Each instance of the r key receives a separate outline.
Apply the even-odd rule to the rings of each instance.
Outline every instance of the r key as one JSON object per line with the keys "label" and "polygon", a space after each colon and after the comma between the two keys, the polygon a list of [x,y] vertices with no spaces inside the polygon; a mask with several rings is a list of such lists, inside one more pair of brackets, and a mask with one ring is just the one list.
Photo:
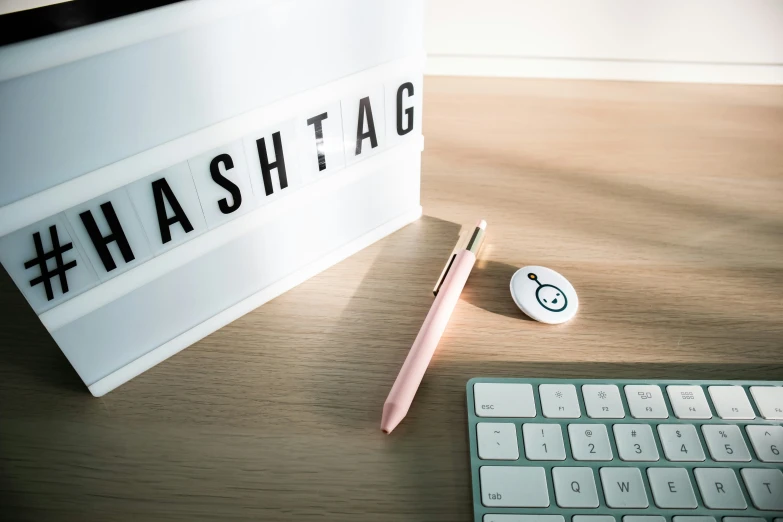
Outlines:
{"label": "r key", "polygon": [[735,474],[732,469],[722,468],[694,468],[694,474],[705,505],[711,509],[720,509],[743,510],[747,508],[747,503],[746,503]]}

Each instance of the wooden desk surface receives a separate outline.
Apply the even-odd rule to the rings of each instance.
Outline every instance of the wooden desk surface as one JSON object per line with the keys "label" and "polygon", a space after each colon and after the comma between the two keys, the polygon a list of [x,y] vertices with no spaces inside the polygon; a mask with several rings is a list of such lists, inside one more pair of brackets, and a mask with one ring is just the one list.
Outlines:
{"label": "wooden desk surface", "polygon": [[[472,376],[783,379],[783,88],[567,81],[426,78],[422,195],[425,217],[228,326],[101,399],[93,399],[5,274],[0,280],[0,517],[19,521],[257,520],[276,521],[471,521],[464,385]],[[479,216],[488,219],[488,241],[408,417],[390,437],[379,431],[381,406],[432,301],[430,292],[462,224],[471,225]],[[572,323],[554,327],[524,319],[508,295],[508,281],[515,268],[528,264],[548,265],[568,276],[580,294],[581,309]]]}

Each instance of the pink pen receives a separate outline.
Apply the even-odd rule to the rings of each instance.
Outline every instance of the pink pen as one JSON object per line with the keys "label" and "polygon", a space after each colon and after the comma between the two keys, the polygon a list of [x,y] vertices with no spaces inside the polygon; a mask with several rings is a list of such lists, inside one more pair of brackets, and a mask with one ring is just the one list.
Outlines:
{"label": "pink pen", "polygon": [[487,223],[481,219],[477,224],[466,246],[462,247],[462,241],[458,242],[443,271],[434,290],[436,297],[384,404],[381,426],[382,431],[388,434],[400,423],[407,413],[433,355],[477,258],[477,254],[482,243]]}

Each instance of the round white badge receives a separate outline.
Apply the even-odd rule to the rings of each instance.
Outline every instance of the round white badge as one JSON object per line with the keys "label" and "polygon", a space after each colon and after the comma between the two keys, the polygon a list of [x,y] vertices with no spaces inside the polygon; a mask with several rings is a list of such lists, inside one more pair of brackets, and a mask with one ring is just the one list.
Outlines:
{"label": "round white badge", "polygon": [[537,321],[550,324],[558,324],[568,321],[576,314],[579,303],[576,291],[566,278],[553,270],[539,266],[528,266],[520,269],[512,276],[510,284],[511,295],[519,308],[527,315]]}

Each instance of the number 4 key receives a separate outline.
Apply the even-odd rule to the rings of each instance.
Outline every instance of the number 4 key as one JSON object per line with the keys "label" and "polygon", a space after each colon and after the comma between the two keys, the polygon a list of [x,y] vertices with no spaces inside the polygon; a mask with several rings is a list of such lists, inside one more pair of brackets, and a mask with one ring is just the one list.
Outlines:
{"label": "number 4 key", "polygon": [[693,424],[662,424],[658,426],[658,430],[663,450],[667,460],[675,462],[701,462],[705,460],[705,455],[697,432]]}

